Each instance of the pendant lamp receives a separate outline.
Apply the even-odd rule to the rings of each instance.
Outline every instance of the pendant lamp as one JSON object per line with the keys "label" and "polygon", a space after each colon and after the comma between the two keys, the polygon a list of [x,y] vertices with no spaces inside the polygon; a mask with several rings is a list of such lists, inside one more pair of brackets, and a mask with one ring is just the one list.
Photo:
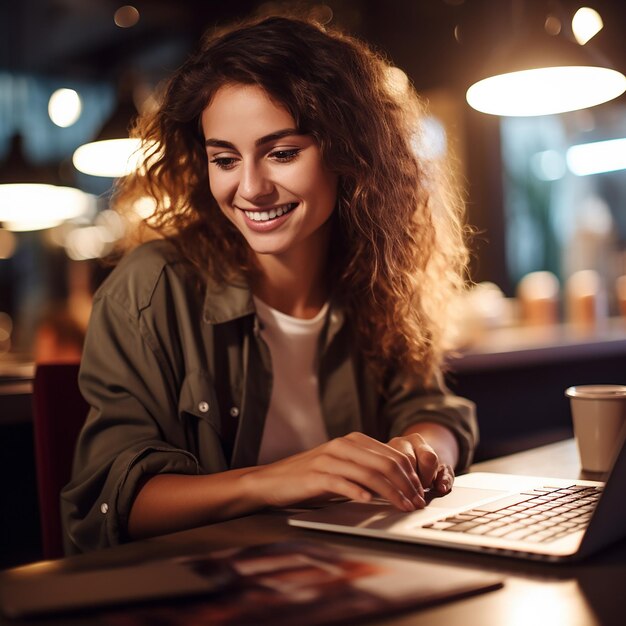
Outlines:
{"label": "pendant lamp", "polygon": [[139,114],[135,96],[138,84],[138,77],[133,70],[124,70],[119,73],[117,80],[117,100],[113,112],[103,126],[94,140],[79,147],[73,154],[72,161],[77,170],[90,175],[112,178],[116,178],[126,176],[143,165],[146,159],[146,154],[139,139],[129,138],[129,132]]}
{"label": "pendant lamp", "polygon": [[137,169],[143,160],[140,150],[140,140],[128,138],[129,129],[138,112],[129,94],[121,93],[118,99],[115,109],[94,140],[79,147],[73,154],[72,161],[77,170],[89,175],[113,178],[125,176]]}
{"label": "pendant lamp", "polygon": [[23,153],[21,135],[15,135],[12,139],[8,158],[1,168],[0,183],[0,222],[5,229],[13,231],[27,231],[40,230],[54,227],[64,222],[94,212],[96,201],[94,197],[76,188],[58,185],[58,174],[53,168],[35,166],[27,161]]}
{"label": "pendant lamp", "polygon": [[591,107],[616,98],[626,91],[626,76],[614,69],[596,52],[586,46],[582,46],[568,36],[571,29],[567,27],[557,34],[548,34],[544,26],[546,15],[522,16],[524,6],[521,2],[513,3],[519,17],[511,39],[494,50],[479,79],[467,90],[466,97],[468,104],[478,111],[499,116],[534,116],[561,113]]}

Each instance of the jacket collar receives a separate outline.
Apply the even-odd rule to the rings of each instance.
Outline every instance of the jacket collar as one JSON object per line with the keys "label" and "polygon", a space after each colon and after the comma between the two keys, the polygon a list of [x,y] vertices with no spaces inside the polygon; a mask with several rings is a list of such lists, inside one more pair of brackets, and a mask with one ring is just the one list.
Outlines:
{"label": "jacket collar", "polygon": [[[218,284],[210,280],[207,283],[203,309],[203,321],[212,324],[220,324],[251,315],[256,313],[251,291],[249,286],[242,278],[241,282],[233,283]],[[332,297],[326,327],[322,334],[325,338],[324,344],[328,345],[342,326],[344,321],[344,313],[342,309]]]}
{"label": "jacket collar", "polygon": [[255,310],[250,289],[246,282],[219,284],[209,280],[207,284],[203,308],[203,321],[212,324],[220,324],[250,315],[254,314]]}

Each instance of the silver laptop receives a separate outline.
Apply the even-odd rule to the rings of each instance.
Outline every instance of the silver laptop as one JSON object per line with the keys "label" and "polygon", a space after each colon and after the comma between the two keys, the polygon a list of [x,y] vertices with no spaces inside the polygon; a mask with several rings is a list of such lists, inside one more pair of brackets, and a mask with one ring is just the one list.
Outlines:
{"label": "silver laptop", "polygon": [[591,481],[555,479],[492,473],[469,473],[456,478],[452,492],[444,497],[434,498],[425,509],[409,513],[400,512],[386,501],[377,500],[367,503],[348,501],[297,514],[289,518],[289,524],[305,528],[504,555],[529,559],[557,561],[583,558],[626,536],[626,443],[622,445],[606,483]]}

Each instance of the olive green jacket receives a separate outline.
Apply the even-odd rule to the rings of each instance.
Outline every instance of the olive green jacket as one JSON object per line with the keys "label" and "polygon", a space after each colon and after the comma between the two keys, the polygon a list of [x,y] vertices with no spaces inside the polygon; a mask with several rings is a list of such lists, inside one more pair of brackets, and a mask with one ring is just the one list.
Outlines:
{"label": "olive green jacket", "polygon": [[[259,335],[259,324],[247,285],[205,286],[203,298],[193,273],[170,244],[160,241],[144,244],[123,259],[95,295],[93,310],[84,348],[79,379],[81,391],[91,408],[77,444],[72,480],[60,494],[67,553],[75,553],[110,546],[127,540],[126,527],[133,499],[142,477],[162,473],[202,474],[256,465],[273,380],[269,350]],[[369,376],[350,339],[351,330],[339,307],[331,305],[320,339],[318,362],[320,401],[330,439],[358,430],[384,441],[399,434],[416,421],[427,420],[447,425],[456,435],[461,449],[460,470],[469,464],[478,435],[472,402],[446,394],[442,387],[407,389],[401,380],[391,380],[383,394]]]}

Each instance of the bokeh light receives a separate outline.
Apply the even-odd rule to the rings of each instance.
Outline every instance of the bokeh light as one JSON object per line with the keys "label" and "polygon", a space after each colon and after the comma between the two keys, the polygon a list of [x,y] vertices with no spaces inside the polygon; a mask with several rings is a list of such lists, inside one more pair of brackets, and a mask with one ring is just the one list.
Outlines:
{"label": "bokeh light", "polygon": [[49,117],[55,125],[64,128],[71,126],[79,119],[82,111],[82,102],[80,96],[75,90],[67,88],[62,88],[55,91],[49,99],[48,108]]}
{"label": "bokeh light", "polygon": [[114,21],[117,26],[121,28],[129,28],[135,26],[138,22],[140,18],[140,14],[136,7],[129,5],[124,5],[116,10],[114,14]]}

